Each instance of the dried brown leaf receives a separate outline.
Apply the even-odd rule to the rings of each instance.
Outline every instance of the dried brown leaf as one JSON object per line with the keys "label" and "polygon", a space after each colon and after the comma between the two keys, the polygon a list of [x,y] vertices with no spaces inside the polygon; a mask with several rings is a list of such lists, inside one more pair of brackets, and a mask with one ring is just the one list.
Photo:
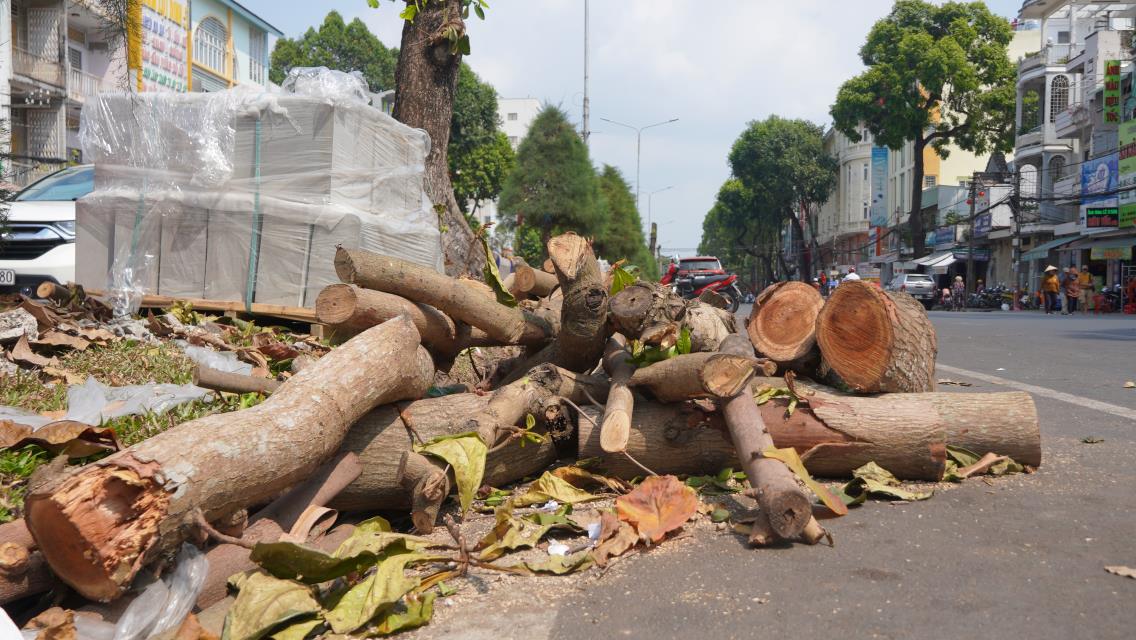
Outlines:
{"label": "dried brown leaf", "polygon": [[601,530],[598,543],[593,551],[593,556],[596,564],[602,568],[607,564],[610,559],[624,554],[638,543],[639,537],[634,528],[629,524],[620,520],[616,514],[611,512],[604,512],[601,517]]}
{"label": "dried brown leaf", "polygon": [[635,527],[639,538],[650,543],[658,543],[670,532],[678,529],[697,512],[699,502],[694,490],[688,487],[673,475],[648,477],[632,492],[616,499],[616,507],[619,518]]}
{"label": "dried brown leaf", "polygon": [[9,354],[9,359],[18,364],[23,364],[40,368],[44,367],[57,365],[59,363],[53,358],[47,358],[32,351],[26,335],[22,335]]}
{"label": "dried brown leaf", "polygon": [[74,612],[60,607],[51,607],[29,621],[24,629],[38,630],[37,640],[76,640],[77,634],[74,624]]}
{"label": "dried brown leaf", "polygon": [[120,444],[113,430],[70,420],[62,420],[48,424],[34,431],[29,427],[4,419],[0,424],[0,449],[18,448],[30,444],[36,444],[55,454],[66,454],[71,458],[81,458],[100,453],[119,450]]}
{"label": "dried brown leaf", "polygon": [[632,490],[632,485],[621,479],[609,477],[593,473],[577,466],[564,466],[556,469],[551,473],[578,488],[587,490],[598,487],[605,488],[618,493],[626,493]]}
{"label": "dried brown leaf", "polygon": [[36,347],[43,347],[51,349],[63,349],[80,351],[84,351],[90,346],[90,342],[83,338],[71,335],[58,331],[50,331],[41,335],[39,339],[30,342],[31,346]]}

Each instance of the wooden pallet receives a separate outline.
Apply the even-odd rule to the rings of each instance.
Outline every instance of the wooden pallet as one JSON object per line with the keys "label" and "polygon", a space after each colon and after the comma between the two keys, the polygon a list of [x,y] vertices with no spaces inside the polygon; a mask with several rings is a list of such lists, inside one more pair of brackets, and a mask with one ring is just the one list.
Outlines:
{"label": "wooden pallet", "polygon": [[[155,295],[144,295],[141,302],[142,308],[170,308],[176,303],[189,303],[195,310],[206,311],[216,311],[236,314],[249,313],[256,315],[271,316],[294,321],[318,324],[315,311],[308,308],[273,304],[255,303],[249,305],[236,301],[216,300]],[[36,291],[39,298],[56,298],[61,295],[69,296],[71,290],[51,282],[43,282]],[[107,297],[107,292],[95,289],[84,289],[87,295],[103,298]]]}

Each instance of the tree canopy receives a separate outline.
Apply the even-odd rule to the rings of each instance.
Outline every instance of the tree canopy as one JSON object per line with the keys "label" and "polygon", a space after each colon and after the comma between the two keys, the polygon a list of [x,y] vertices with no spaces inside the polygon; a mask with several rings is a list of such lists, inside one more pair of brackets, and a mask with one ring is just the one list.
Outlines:
{"label": "tree canopy", "polygon": [[[777,237],[784,222],[792,221],[801,232],[801,237],[815,237],[815,232],[806,234],[806,228],[814,219],[813,210],[827,199],[836,186],[838,162],[823,149],[823,128],[802,119],[788,119],[773,115],[764,120],[751,122],[732,146],[728,159],[736,184],[729,180],[719,193],[719,202],[726,202],[722,213],[730,227],[757,238]],[[802,250],[800,266],[803,275],[811,272],[810,253]],[[801,217],[800,211],[810,212],[807,216]]]}
{"label": "tree canopy", "polygon": [[[836,128],[853,141],[861,140],[860,127],[865,126],[878,144],[897,150],[910,141],[914,144],[915,165],[912,186],[912,212],[922,211],[923,151],[929,145],[945,157],[949,143],[978,154],[1012,149],[1015,105],[1015,68],[1008,58],[1007,47],[1013,35],[1008,21],[992,13],[983,2],[947,2],[940,6],[921,0],[898,0],[889,15],[874,24],[859,55],[868,69],[843,84],[831,109]],[[925,254],[922,216],[910,215],[909,222],[916,258]]]}
{"label": "tree canopy", "polygon": [[296,67],[325,66],[331,69],[350,71],[358,70],[362,73],[372,91],[377,92],[394,88],[394,75],[398,57],[398,49],[386,47],[358,17],[346,24],[338,11],[330,11],[318,29],[310,27],[300,38],[279,38],[271,56],[270,80],[281,84],[290,69]]}
{"label": "tree canopy", "polygon": [[625,258],[629,263],[640,267],[645,278],[652,279],[657,278],[658,268],[647,246],[640,215],[635,205],[635,199],[629,185],[619,170],[611,165],[605,164],[598,176],[599,186],[606,217],[604,232],[595,238],[594,247],[597,254],[612,263]]}
{"label": "tree canopy", "polygon": [[528,132],[518,148],[515,167],[506,180],[500,196],[499,207],[502,227],[516,230],[516,238],[525,237],[525,229],[532,228],[540,234],[541,256],[525,255],[530,260],[543,259],[544,246],[554,234],[570,230],[583,235],[598,236],[603,232],[604,215],[594,169],[591,164],[586,146],[563,110],[551,105],[543,108],[534,119]]}

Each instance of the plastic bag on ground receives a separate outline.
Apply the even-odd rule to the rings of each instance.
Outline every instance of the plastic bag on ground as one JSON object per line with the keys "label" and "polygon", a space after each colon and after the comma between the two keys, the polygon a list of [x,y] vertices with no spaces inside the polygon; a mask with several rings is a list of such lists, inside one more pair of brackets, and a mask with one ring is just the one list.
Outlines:
{"label": "plastic bag on ground", "polygon": [[149,412],[163,413],[171,408],[190,401],[208,398],[211,392],[191,384],[153,384],[110,387],[102,384],[90,376],[83,385],[74,385],[68,388],[68,411],[65,418],[97,426],[106,420],[123,416]]}
{"label": "plastic bag on ground", "polygon": [[253,367],[250,363],[240,361],[235,352],[221,352],[205,347],[190,344],[182,340],[174,341],[185,353],[189,358],[199,365],[223,372],[247,375],[251,375]]}

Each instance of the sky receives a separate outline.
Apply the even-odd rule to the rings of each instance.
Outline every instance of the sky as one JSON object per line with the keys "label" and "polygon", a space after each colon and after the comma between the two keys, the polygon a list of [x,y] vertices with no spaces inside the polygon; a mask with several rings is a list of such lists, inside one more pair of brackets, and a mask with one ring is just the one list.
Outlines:
{"label": "sky", "polygon": [[[841,83],[863,70],[857,53],[873,23],[890,11],[891,0],[715,0],[593,0],[590,4],[590,152],[593,163],[616,165],[635,189],[636,132],[604,122],[600,117],[638,127],[675,118],[679,121],[650,129],[642,133],[640,209],[646,227],[648,215],[659,225],[659,242],[665,254],[694,254],[701,236],[702,221],[723,181],[730,176],[726,157],[732,144],[748,123],[774,114],[829,125],[828,110]],[[467,22],[473,53],[465,61],[504,98],[530,97],[563,107],[577,124],[581,123],[584,85],[584,0],[491,0],[485,22],[472,18]],[[240,0],[243,4],[292,38],[321,23],[328,10],[337,9],[347,21],[360,16],[385,45],[397,46],[401,35],[400,3],[383,1],[379,9],[369,9],[365,0]],[[1022,0],[987,0],[992,11],[1007,17],[1015,16]]]}

